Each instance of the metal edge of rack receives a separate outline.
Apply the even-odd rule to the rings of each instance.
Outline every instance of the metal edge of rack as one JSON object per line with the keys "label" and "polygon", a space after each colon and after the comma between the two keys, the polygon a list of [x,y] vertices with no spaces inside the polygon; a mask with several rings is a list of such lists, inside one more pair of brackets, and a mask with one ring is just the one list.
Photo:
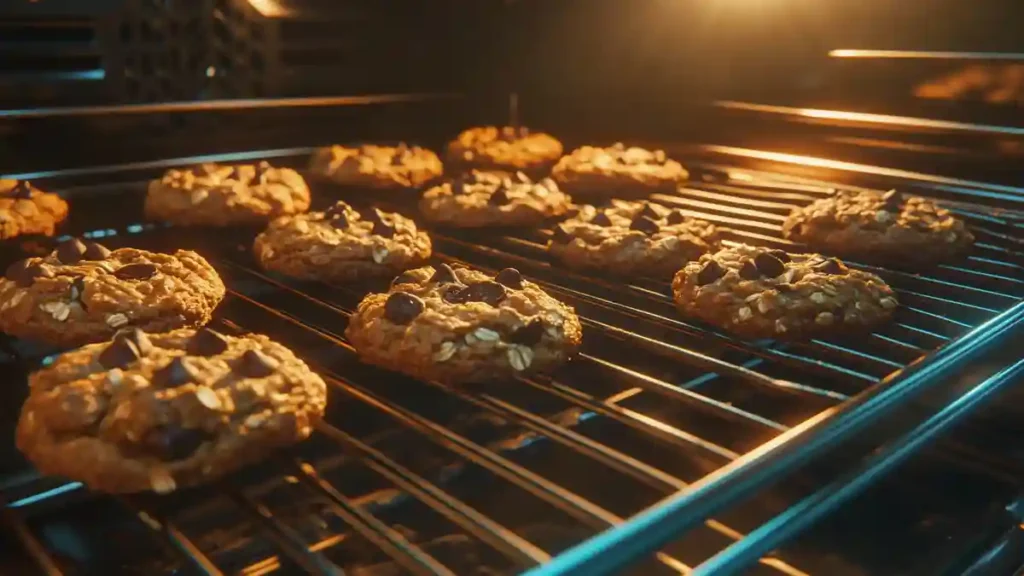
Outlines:
{"label": "metal edge of rack", "polygon": [[691,485],[690,489],[671,496],[652,506],[618,527],[604,532],[567,550],[545,565],[526,572],[527,576],[559,576],[571,574],[610,575],[658,549],[717,512],[780,478],[824,451],[848,439],[882,416],[936,384],[950,367],[973,360],[991,345],[1024,323],[1024,302],[1020,302],[924,360],[893,374],[878,385],[858,395],[841,407],[826,410]]}
{"label": "metal edge of rack", "polygon": [[1024,61],[1024,53],[1010,52],[972,52],[950,51],[904,50],[855,49],[845,48],[829,50],[828,56],[834,58],[857,59],[905,59],[930,60],[979,61]]}

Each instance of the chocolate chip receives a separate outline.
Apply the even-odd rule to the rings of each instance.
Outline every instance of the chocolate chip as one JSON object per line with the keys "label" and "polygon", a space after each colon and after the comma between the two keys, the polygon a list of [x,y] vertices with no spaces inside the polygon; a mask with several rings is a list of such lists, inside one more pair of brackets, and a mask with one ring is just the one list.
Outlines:
{"label": "chocolate chip", "polygon": [[447,283],[458,283],[459,281],[453,269],[447,264],[442,263],[435,267],[435,271],[429,281],[440,284]]}
{"label": "chocolate chip", "polygon": [[97,360],[101,366],[107,369],[120,368],[124,368],[138,360],[141,356],[137,346],[129,340],[124,338],[115,338],[111,344],[98,355]]}
{"label": "chocolate chip", "polygon": [[30,268],[30,260],[26,259],[22,259],[11,264],[5,269],[5,278],[11,281],[18,282],[26,270]]}
{"label": "chocolate chip", "polygon": [[899,211],[900,208],[903,201],[902,195],[896,190],[892,189],[881,196],[887,210],[893,212]]}
{"label": "chocolate chip", "polygon": [[466,181],[460,177],[452,180],[450,184],[451,188],[453,194],[457,195],[461,195],[466,193]]}
{"label": "chocolate chip", "polygon": [[777,249],[775,250],[770,250],[766,253],[776,258],[782,262],[790,262],[791,259],[789,255],[786,251]]}
{"label": "chocolate chip", "polygon": [[332,227],[343,230],[348,228],[350,224],[348,219],[342,211],[331,216],[329,222]]}
{"label": "chocolate chip", "polygon": [[407,271],[400,274],[393,279],[391,283],[392,287],[400,284],[407,283],[415,283],[419,281],[416,276]]}
{"label": "chocolate chip", "polygon": [[151,429],[144,434],[142,442],[144,449],[166,462],[181,460],[191,457],[206,441],[211,440],[211,435],[203,430],[182,428],[176,425],[167,424]]}
{"label": "chocolate chip", "polygon": [[785,264],[779,259],[767,253],[761,253],[756,256],[754,260],[759,272],[764,276],[768,278],[774,278],[782,274],[785,270]]}
{"label": "chocolate chip", "polygon": [[460,291],[458,295],[458,300],[462,302],[483,302],[495,306],[505,299],[507,292],[505,287],[497,282],[487,281],[483,281],[468,286]]}
{"label": "chocolate chip", "polygon": [[681,212],[677,210],[673,210],[667,217],[667,223],[671,225],[679,224],[685,222],[685,217]]}
{"label": "chocolate chip", "polygon": [[825,260],[814,267],[817,270],[829,274],[844,274],[846,270],[845,266],[838,260],[834,258],[830,258]]}
{"label": "chocolate chip", "polygon": [[153,345],[145,332],[138,328],[124,328],[118,331],[114,337],[115,341],[119,339],[126,340],[134,344],[141,357],[147,355],[153,349]]}
{"label": "chocolate chip", "polygon": [[153,373],[151,380],[153,385],[162,388],[178,386],[196,381],[197,376],[192,369],[185,361],[183,357],[176,357],[169,363],[162,368]]}
{"label": "chocolate chip", "polygon": [[106,259],[111,254],[110,250],[98,243],[92,242],[86,243],[86,249],[84,255],[84,260],[95,261],[101,261]]}
{"label": "chocolate chip", "polygon": [[390,238],[394,237],[395,233],[395,228],[391,225],[387,223],[382,221],[374,222],[373,234],[377,235],[383,238]]}
{"label": "chocolate chip", "polygon": [[517,330],[507,337],[507,341],[511,343],[527,346],[533,346],[540,342],[544,333],[544,325],[543,321],[539,319],[535,319]]}
{"label": "chocolate chip", "polygon": [[344,216],[346,212],[350,209],[350,206],[346,203],[342,201],[338,201],[324,212],[325,216],[329,218],[335,217],[338,215]]}
{"label": "chocolate chip", "polygon": [[85,244],[80,240],[76,238],[71,238],[58,244],[56,251],[57,256],[61,263],[70,265],[78,263],[82,258],[87,248]]}
{"label": "chocolate chip", "polygon": [[644,216],[653,220],[661,219],[657,211],[655,211],[649,203],[644,203],[643,207],[639,213],[640,216]]}
{"label": "chocolate chip", "polygon": [[277,370],[279,364],[276,360],[257,350],[246,350],[242,355],[234,367],[235,372],[245,377],[252,378],[264,378],[269,376]]}
{"label": "chocolate chip", "polygon": [[700,270],[697,275],[696,281],[699,286],[702,286],[710,284],[722,277],[726,271],[716,260],[708,260]]}
{"label": "chocolate chip", "polygon": [[154,276],[157,272],[157,266],[149,263],[138,263],[124,266],[120,268],[113,273],[116,278],[123,280],[145,280]]}
{"label": "chocolate chip", "polygon": [[32,190],[30,181],[26,180],[19,180],[10,193],[13,198],[20,199],[32,199]]}
{"label": "chocolate chip", "polygon": [[254,167],[254,178],[257,182],[261,182],[269,166],[266,162],[258,162]]}
{"label": "chocolate chip", "polygon": [[631,222],[630,229],[642,232],[647,235],[651,235],[658,232],[660,228],[656,222],[650,218],[642,215],[639,215]]}
{"label": "chocolate chip", "polygon": [[569,244],[575,238],[561,225],[556,225],[552,231],[552,241],[556,244]]}
{"label": "chocolate chip", "polygon": [[369,210],[364,212],[360,212],[362,219],[369,222],[378,223],[384,221],[380,210],[374,207]]}
{"label": "chocolate chip", "polygon": [[499,283],[509,288],[518,289],[523,289],[523,279],[521,274],[516,268],[506,268],[498,272],[494,279]]}
{"label": "chocolate chip", "polygon": [[590,221],[590,223],[600,226],[607,227],[613,224],[609,217],[603,211],[599,211]]}
{"label": "chocolate chip", "polygon": [[747,260],[741,267],[739,273],[740,277],[749,280],[754,280],[760,278],[760,272],[753,260]]}
{"label": "chocolate chip", "polygon": [[30,287],[37,278],[52,278],[54,272],[38,264],[27,267],[23,270],[15,281],[19,287],[26,288]]}
{"label": "chocolate chip", "polygon": [[419,297],[403,292],[394,292],[388,298],[385,304],[384,315],[385,319],[395,324],[402,325],[408,324],[422,313],[424,309],[424,303]]}
{"label": "chocolate chip", "polygon": [[186,352],[191,355],[207,357],[214,356],[223,353],[228,349],[229,343],[225,336],[213,330],[207,328],[203,328],[195,333],[186,346]]}
{"label": "chocolate chip", "polygon": [[503,184],[502,184],[492,193],[488,200],[488,204],[499,206],[508,204],[510,200]]}
{"label": "chocolate chip", "polygon": [[407,149],[401,148],[396,148],[395,152],[391,159],[391,165],[396,166],[401,166],[405,162],[407,154]]}

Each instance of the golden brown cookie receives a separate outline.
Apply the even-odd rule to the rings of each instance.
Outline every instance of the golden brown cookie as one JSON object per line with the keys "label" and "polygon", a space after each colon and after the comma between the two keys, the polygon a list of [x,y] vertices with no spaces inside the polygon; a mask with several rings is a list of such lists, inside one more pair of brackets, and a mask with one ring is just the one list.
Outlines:
{"label": "golden brown cookie", "polygon": [[446,161],[453,167],[458,167],[464,170],[473,169],[510,172],[522,171],[538,178],[546,174],[563,153],[563,146],[557,139],[543,132],[533,132],[525,127],[500,127],[487,126],[471,128],[462,132],[448,145]]}
{"label": "golden brown cookie", "polygon": [[145,213],[148,218],[183,225],[225,226],[239,224],[265,223],[278,216],[305,212],[310,206],[310,192],[304,180],[296,171],[286,168],[275,168],[265,161],[252,165],[222,165],[207,163],[192,168],[168,170],[161,179],[150,182],[145,202]]}
{"label": "golden brown cookie", "polygon": [[571,199],[560,191],[554,181],[547,178],[535,183],[523,171],[511,176],[500,173],[478,171],[474,170],[430,189],[424,193],[419,205],[423,217],[432,222],[454,227],[521,226],[536,226],[548,219],[565,213],[571,205]]}
{"label": "golden brown cookie", "polygon": [[41,472],[81,481],[94,490],[111,493],[128,493],[152,490],[161,494],[208,481],[266,457],[270,451],[308,438],[314,424],[322,418],[326,403],[326,384],[289,350],[262,335],[228,336],[208,330],[184,329],[162,334],[147,334],[135,328],[120,332],[109,342],[94,344],[60,355],[54,362],[31,376],[29,396],[22,408],[16,435],[17,446]]}
{"label": "golden brown cookie", "polygon": [[383,190],[416,190],[442,176],[444,170],[441,161],[433,151],[416,146],[401,145],[393,146],[365,145],[351,148],[338,145],[319,149],[313,155],[309,169],[311,173],[341,185],[366,187]]}
{"label": "golden brown cookie", "polygon": [[57,194],[43,192],[26,180],[0,179],[0,240],[12,238],[23,235],[37,234],[49,236],[53,235],[57,226],[67,218],[69,205]]}
{"label": "golden brown cookie", "polygon": [[561,158],[552,170],[552,176],[562,189],[575,197],[591,196],[644,195],[656,192],[674,192],[677,186],[688,179],[688,172],[677,162],[668,158],[662,150],[650,151],[636,147],[625,147],[621,142],[606,148],[584,146]]}

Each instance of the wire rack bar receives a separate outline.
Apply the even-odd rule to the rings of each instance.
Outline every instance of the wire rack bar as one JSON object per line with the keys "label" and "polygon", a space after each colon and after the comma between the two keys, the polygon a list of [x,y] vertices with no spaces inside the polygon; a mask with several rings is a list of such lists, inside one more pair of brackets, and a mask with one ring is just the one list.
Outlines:
{"label": "wire rack bar", "polygon": [[39,541],[17,513],[6,507],[3,511],[3,524],[7,526],[35,564],[41,574],[45,576],[64,576],[65,573],[47,551],[45,546]]}
{"label": "wire rack bar", "polygon": [[140,504],[137,498],[129,498],[119,498],[120,503],[133,514],[146,526],[160,535],[170,543],[179,556],[187,561],[194,568],[207,576],[223,576],[223,572],[217,567],[213,561],[200,550],[198,546],[194,543],[171,522],[151,509]]}

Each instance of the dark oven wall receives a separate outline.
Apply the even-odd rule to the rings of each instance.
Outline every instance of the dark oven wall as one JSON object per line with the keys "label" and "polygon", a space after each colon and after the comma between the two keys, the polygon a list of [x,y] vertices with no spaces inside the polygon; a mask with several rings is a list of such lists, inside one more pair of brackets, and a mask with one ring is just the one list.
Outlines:
{"label": "dark oven wall", "polygon": [[[86,2],[51,0],[44,2],[0,2],[0,168],[0,172],[18,172],[231,151],[316,145],[352,139],[382,140],[405,139],[434,146],[466,123],[484,121],[495,113],[490,103],[504,101],[487,95],[502,8],[501,1],[437,0],[198,0],[186,3],[155,0],[107,0]],[[366,105],[334,100],[313,105],[303,101],[280,109],[254,108],[244,101],[267,98],[300,98],[370,96]],[[239,101],[239,105],[206,112],[181,112],[181,108],[148,107],[156,103],[225,101]],[[140,105],[135,114],[52,112],[49,108]],[[375,97],[398,96],[402,103]]]}

